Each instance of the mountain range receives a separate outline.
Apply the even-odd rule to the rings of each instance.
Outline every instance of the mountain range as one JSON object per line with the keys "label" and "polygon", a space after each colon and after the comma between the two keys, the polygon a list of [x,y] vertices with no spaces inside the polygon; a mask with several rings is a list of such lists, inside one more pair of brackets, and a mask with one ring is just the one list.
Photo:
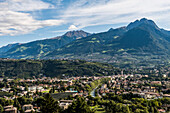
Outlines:
{"label": "mountain range", "polygon": [[[61,36],[56,37],[48,39],[43,40],[39,40],[27,43],[17,45],[12,48],[10,48],[10,50],[8,46],[2,47],[7,49],[9,50],[5,52],[3,52],[3,55],[0,51],[1,57],[6,58],[24,59],[37,59],[46,55],[50,52],[63,46],[73,41],[81,38],[86,37],[90,35],[90,33],[85,32],[81,30],[79,31],[70,31]],[[0,49],[1,50],[1,47]]]}
{"label": "mountain range", "polygon": [[2,54],[6,52],[12,48],[18,45],[20,45],[20,43],[16,43],[12,44],[9,44],[0,48],[0,54]]}
{"label": "mountain range", "polygon": [[36,41],[24,44],[17,45],[2,54],[1,57],[6,58],[29,59],[59,59],[63,58],[68,59],[82,59],[90,61],[94,61],[105,62],[117,65],[117,64],[125,66],[129,66],[129,64],[139,64],[144,66],[151,65],[158,63],[169,62],[170,60],[170,31],[165,30],[158,27],[154,21],[146,19],[147,18],[143,18],[132,22],[126,26],[115,29],[112,28],[105,32],[93,34],[88,33],[81,30],[79,31],[72,31],[68,32],[62,36],[50,39]]}

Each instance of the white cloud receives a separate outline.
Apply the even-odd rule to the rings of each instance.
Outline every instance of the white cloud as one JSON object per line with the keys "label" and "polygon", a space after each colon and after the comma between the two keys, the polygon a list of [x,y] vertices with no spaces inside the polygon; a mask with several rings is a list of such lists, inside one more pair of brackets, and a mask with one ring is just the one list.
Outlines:
{"label": "white cloud", "polygon": [[0,35],[13,35],[29,33],[30,32],[43,27],[46,26],[60,25],[61,24],[65,21],[61,20],[47,20],[41,21],[33,19],[31,15],[27,13],[16,12],[10,11],[0,11],[0,33],[1,33]]}
{"label": "white cloud", "polygon": [[7,5],[9,9],[9,10],[16,11],[31,11],[40,10],[44,9],[53,8],[54,6],[48,3],[46,3],[40,0],[7,0],[3,3],[7,3]]}
{"label": "white cloud", "polygon": [[[61,24],[65,21],[63,20],[53,20],[55,19],[41,20],[42,21],[34,19],[30,13],[23,12],[24,11],[32,11],[46,9],[51,8],[51,5],[47,3],[43,2],[39,0],[7,0],[4,2],[0,2],[0,36],[6,35],[10,35],[12,36],[20,34],[25,34],[46,26],[62,25]],[[23,11],[22,12],[18,12],[21,11]]]}
{"label": "white cloud", "polygon": [[71,30],[77,30],[78,28],[74,25],[70,25],[68,29]]}
{"label": "white cloud", "polygon": [[170,25],[170,19],[169,21],[170,15],[169,13],[170,9],[170,0],[75,0],[70,2],[69,6],[60,9],[58,10],[62,10],[60,14],[54,15],[58,18],[56,19],[41,20],[37,20],[32,16],[33,12],[38,10],[40,11],[44,9],[52,9],[58,5],[55,4],[61,5],[64,0],[46,0],[51,2],[52,4],[45,2],[41,0],[5,0],[2,2],[0,2],[0,36],[7,35],[12,35],[25,34],[46,26],[63,25],[68,23],[72,25],[66,30],[71,30],[80,29],[89,26],[101,25],[106,24],[117,24],[128,23],[137,19],[144,17],[155,20],[168,28]]}
{"label": "white cloud", "polygon": [[[107,24],[111,24],[128,23],[137,19],[144,17],[155,20],[156,21],[168,21],[168,18],[170,18],[170,13],[169,15],[170,7],[170,1],[168,0],[77,0],[77,1],[73,3],[64,11],[63,15],[60,17],[75,25],[79,28],[83,28],[83,27],[99,25]],[[164,20],[163,18],[164,15]]]}

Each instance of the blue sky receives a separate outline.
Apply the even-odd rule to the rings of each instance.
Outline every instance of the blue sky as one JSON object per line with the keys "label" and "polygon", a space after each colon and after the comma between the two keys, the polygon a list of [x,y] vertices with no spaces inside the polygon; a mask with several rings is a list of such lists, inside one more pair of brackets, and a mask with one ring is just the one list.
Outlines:
{"label": "blue sky", "polygon": [[161,28],[170,29],[170,0],[0,0],[0,37],[1,41],[0,43],[0,47],[6,45],[10,43],[18,43],[16,42],[22,43],[49,38],[55,37],[63,34],[68,31],[74,30],[78,30],[82,29],[88,32],[95,33],[99,32],[106,31],[110,28],[115,28],[125,26],[129,23],[137,19],[143,18],[143,17],[154,20]]}

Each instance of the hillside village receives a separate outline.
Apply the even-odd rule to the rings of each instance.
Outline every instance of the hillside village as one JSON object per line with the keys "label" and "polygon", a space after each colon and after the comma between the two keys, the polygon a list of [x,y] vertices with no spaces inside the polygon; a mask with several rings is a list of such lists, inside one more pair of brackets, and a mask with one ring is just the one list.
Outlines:
{"label": "hillside village", "polygon": [[170,0],[0,0],[0,113],[170,113],[170,18]]}
{"label": "hillside village", "polygon": [[[169,79],[170,79],[167,75],[162,75],[161,80],[156,80],[154,81],[150,80],[148,75],[144,75],[138,74],[132,75],[130,74],[126,75],[122,73],[119,75],[107,76],[97,77],[93,76],[89,77],[88,76],[80,77],[70,77],[64,76],[63,79],[60,79],[48,77],[37,78],[35,77],[28,79],[5,78],[0,78],[0,103],[3,108],[4,113],[18,113],[18,111],[26,113],[37,112],[41,112],[41,106],[38,105],[36,101],[44,95],[50,93],[53,98],[58,101],[59,105],[62,110],[66,110],[72,103],[77,97],[81,97],[86,98],[87,102],[89,102],[92,106],[96,106],[96,104],[92,102],[92,98],[105,99],[111,95],[120,96],[132,95],[142,99],[153,100],[161,99],[166,98],[170,98],[170,93],[169,95],[170,87],[170,83]],[[170,110],[170,106],[167,102],[167,104],[163,104],[156,108],[160,112],[166,112]],[[122,102],[126,104],[130,106],[129,102]],[[104,109],[104,106],[101,108]]]}

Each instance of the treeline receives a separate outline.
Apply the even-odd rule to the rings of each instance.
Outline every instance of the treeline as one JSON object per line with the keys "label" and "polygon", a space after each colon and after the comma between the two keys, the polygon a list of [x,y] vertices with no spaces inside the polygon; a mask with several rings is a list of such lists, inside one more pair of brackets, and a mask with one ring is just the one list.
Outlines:
{"label": "treeline", "polygon": [[[96,97],[94,98],[90,96],[88,96],[86,100],[84,97],[79,97],[77,96],[73,98],[72,97],[73,103],[66,109],[65,110],[60,108],[59,105],[58,101],[53,98],[49,93],[48,93],[44,95],[34,99],[26,95],[22,97],[16,98],[13,100],[8,100],[1,98],[0,99],[0,113],[3,113],[4,109],[3,110],[3,106],[12,105],[15,107],[17,107],[20,112],[23,113],[22,106],[26,104],[31,104],[40,108],[41,113],[95,113],[98,108],[101,107],[103,108],[106,113],[159,113],[158,109],[162,109],[162,106],[170,104],[170,99],[168,98],[164,98],[148,100],[147,99],[139,98],[135,95],[130,94],[126,95],[112,95],[114,94],[107,95],[103,98]],[[128,97],[126,100],[125,98],[128,96]],[[166,110],[169,111],[169,108]],[[37,113],[35,112],[30,112],[33,113]]]}
{"label": "treeline", "polygon": [[22,78],[33,76],[39,75],[41,73],[43,65],[42,62],[38,61],[28,60],[0,60],[0,76],[11,77],[16,77],[14,76]]}
{"label": "treeline", "polygon": [[105,107],[105,111],[108,113],[159,113],[158,109],[162,109],[163,104],[164,105],[168,105],[170,103],[170,99],[168,98],[151,99],[149,100],[142,98],[138,95],[135,95],[131,93],[129,94],[120,94],[122,95],[107,94],[103,99],[108,101],[103,102],[105,101],[99,101],[97,102],[101,105],[104,105]]}
{"label": "treeline", "polygon": [[0,60],[0,76],[4,76],[11,77],[15,76],[21,78],[25,78],[35,76],[39,76],[44,75],[50,77],[60,77],[64,75],[69,76],[85,76],[83,75],[92,76],[103,76],[116,74],[120,73],[120,70],[108,64],[92,62],[88,62],[80,60]]}

